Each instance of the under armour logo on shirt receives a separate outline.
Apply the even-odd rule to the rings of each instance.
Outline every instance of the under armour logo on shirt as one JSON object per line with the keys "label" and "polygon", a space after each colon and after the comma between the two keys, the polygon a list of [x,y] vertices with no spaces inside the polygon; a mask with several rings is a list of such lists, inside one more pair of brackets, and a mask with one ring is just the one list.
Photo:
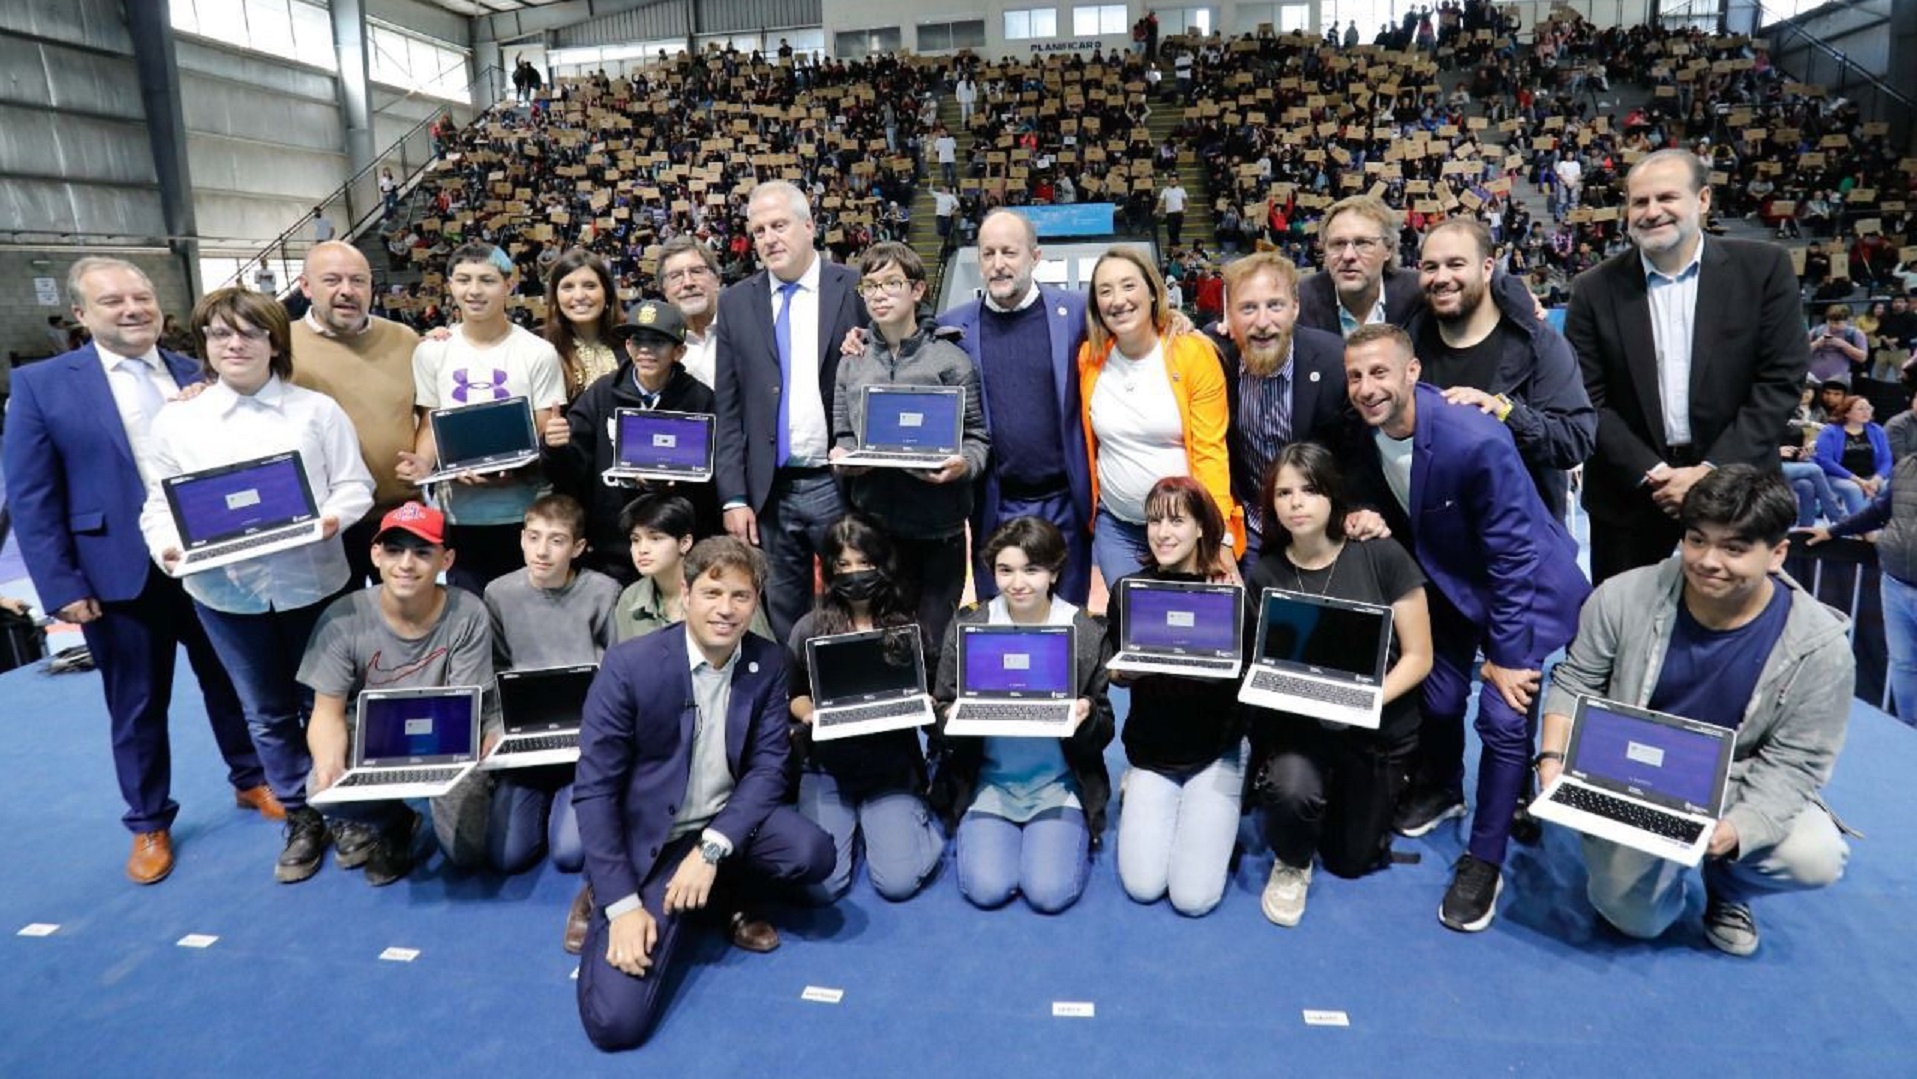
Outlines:
{"label": "under armour logo on shirt", "polygon": [[490,372],[490,380],[483,381],[474,379],[472,369],[458,369],[453,372],[454,390],[452,394],[453,399],[463,404],[476,400],[502,400],[512,395],[505,387],[508,375],[504,370],[494,369]]}

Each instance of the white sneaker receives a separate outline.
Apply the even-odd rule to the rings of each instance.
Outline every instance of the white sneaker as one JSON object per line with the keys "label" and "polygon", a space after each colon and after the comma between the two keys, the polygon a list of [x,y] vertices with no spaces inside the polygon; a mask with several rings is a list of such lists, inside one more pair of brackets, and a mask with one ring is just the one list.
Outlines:
{"label": "white sneaker", "polygon": [[1264,915],[1274,924],[1285,927],[1294,927],[1299,924],[1306,905],[1307,893],[1312,871],[1310,866],[1294,867],[1280,861],[1275,861],[1262,896],[1261,905]]}

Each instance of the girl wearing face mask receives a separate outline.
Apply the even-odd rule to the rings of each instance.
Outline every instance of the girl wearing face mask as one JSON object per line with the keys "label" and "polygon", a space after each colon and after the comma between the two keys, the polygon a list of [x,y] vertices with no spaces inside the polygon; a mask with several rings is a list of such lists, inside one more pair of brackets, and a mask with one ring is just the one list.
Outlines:
{"label": "girl wearing face mask", "polygon": [[[1245,766],[1244,723],[1236,680],[1113,673],[1112,683],[1131,687],[1130,706],[1122,740],[1131,765],[1117,839],[1118,873],[1128,895],[1139,903],[1154,903],[1168,895],[1178,913],[1195,917],[1209,913],[1223,897],[1230,855],[1236,839]],[[1188,476],[1172,476],[1154,483],[1144,502],[1147,555],[1144,566],[1127,575],[1149,580],[1199,582],[1215,579],[1225,525],[1214,501],[1200,484]],[[1126,629],[1114,603],[1107,633],[1108,647],[1116,651]]]}
{"label": "girl wearing face mask", "polygon": [[821,555],[823,589],[813,610],[799,618],[788,641],[790,711],[796,722],[794,756],[803,762],[798,787],[798,809],[833,838],[836,856],[833,874],[807,891],[819,904],[834,902],[850,889],[860,846],[873,889],[886,899],[900,901],[913,896],[938,867],[944,840],[921,793],[926,787],[924,755],[917,729],[896,730],[815,743],[809,738],[814,705],[805,645],[814,637],[900,627],[910,647],[926,648],[925,640],[912,632],[916,599],[900,587],[893,544],[869,519],[850,513],[828,528]]}

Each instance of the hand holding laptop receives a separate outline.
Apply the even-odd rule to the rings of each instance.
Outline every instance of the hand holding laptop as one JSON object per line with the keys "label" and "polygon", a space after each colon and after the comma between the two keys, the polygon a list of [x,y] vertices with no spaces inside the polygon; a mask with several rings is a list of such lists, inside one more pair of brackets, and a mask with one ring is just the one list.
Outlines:
{"label": "hand holding laptop", "polygon": [[849,452],[842,447],[835,446],[829,451],[828,460],[836,471],[842,475],[849,477],[862,475],[870,471],[870,466],[841,464],[840,462]]}
{"label": "hand holding laptop", "polygon": [[395,473],[398,478],[409,483],[415,483],[433,470],[433,462],[421,454],[402,450],[397,453],[398,462],[395,468]]}
{"label": "hand holding laptop", "polygon": [[941,485],[957,481],[965,477],[967,469],[965,461],[960,455],[948,456],[938,469],[915,470],[910,473],[928,484]]}

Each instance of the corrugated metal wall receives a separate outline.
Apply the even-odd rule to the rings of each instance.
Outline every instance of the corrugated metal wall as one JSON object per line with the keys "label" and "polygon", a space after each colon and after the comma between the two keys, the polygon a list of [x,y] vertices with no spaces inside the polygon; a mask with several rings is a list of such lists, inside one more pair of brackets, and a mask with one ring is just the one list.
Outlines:
{"label": "corrugated metal wall", "polygon": [[[558,47],[602,46],[685,36],[688,32],[687,7],[694,0],[668,0],[664,2],[606,16],[554,31],[552,44]],[[732,33],[770,29],[822,25],[823,0],[699,0],[699,33]]]}
{"label": "corrugated metal wall", "polygon": [[822,25],[822,0],[700,0],[700,33],[737,32]]}

